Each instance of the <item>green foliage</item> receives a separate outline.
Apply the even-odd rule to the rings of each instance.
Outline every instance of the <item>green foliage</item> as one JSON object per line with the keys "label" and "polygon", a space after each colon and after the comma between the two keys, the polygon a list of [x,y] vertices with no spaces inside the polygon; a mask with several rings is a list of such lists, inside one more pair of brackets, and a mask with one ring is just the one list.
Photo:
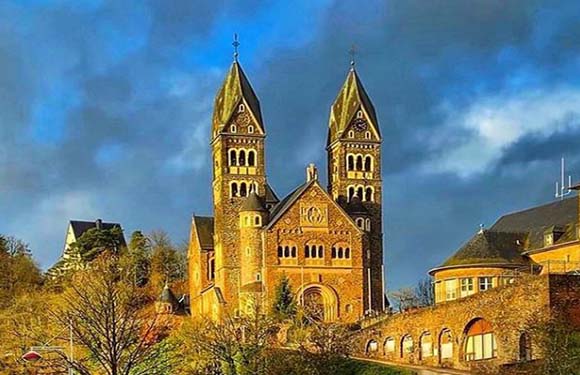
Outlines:
{"label": "green foliage", "polygon": [[151,271],[151,247],[150,240],[140,231],[136,231],[132,233],[129,245],[129,252],[135,272],[135,284],[138,286],[143,286],[147,284],[149,280]]}
{"label": "green foliage", "polygon": [[338,365],[339,369],[336,375],[406,375],[410,375],[414,373],[410,371],[403,369],[395,368],[388,366],[353,360],[348,359],[343,361]]}
{"label": "green foliage", "polygon": [[186,253],[182,250],[177,249],[172,243],[167,234],[161,231],[156,231],[151,233],[150,237],[151,245],[151,279],[150,283],[153,288],[161,289],[166,282],[171,282],[185,279],[187,267],[186,262]]}
{"label": "green foliage", "polygon": [[274,316],[281,320],[289,319],[294,317],[296,313],[296,303],[291,288],[290,282],[287,276],[285,274],[281,279],[277,287],[276,292],[274,303],[272,308],[272,312]]}
{"label": "green foliage", "polygon": [[114,227],[110,229],[103,229],[93,228],[89,229],[78,238],[70,247],[71,253],[75,254],[85,263],[90,262],[103,252],[108,251],[112,253],[118,254],[122,253],[123,237],[122,229],[118,227]]}

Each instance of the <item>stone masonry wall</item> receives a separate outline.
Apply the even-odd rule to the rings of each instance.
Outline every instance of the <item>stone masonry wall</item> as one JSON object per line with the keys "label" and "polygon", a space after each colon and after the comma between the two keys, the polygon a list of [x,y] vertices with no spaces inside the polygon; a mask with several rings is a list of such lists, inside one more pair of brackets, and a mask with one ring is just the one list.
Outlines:
{"label": "stone masonry wall", "polygon": [[[419,364],[473,370],[484,368],[497,368],[501,365],[518,361],[519,357],[519,340],[522,333],[526,331],[530,324],[550,315],[554,311],[565,311],[566,316],[579,315],[580,287],[580,276],[564,275],[552,275],[548,276],[527,276],[517,280],[514,284],[502,286],[458,300],[439,304],[435,306],[389,316],[382,321],[362,329],[357,335],[357,345],[358,355],[402,363]],[[469,323],[480,317],[491,323],[497,344],[497,357],[492,359],[468,362],[464,360],[464,348],[466,330]],[[449,329],[452,335],[453,355],[449,360],[440,360],[440,335],[444,329]],[[432,355],[426,357],[421,354],[421,336],[426,332],[430,333],[433,347]],[[410,335],[413,340],[412,353],[402,354],[401,341],[405,335]],[[385,353],[383,345],[389,336],[395,339],[395,352]],[[532,353],[534,359],[542,356],[535,347],[532,335]],[[369,344],[372,340],[377,342],[377,351],[372,351]]]}

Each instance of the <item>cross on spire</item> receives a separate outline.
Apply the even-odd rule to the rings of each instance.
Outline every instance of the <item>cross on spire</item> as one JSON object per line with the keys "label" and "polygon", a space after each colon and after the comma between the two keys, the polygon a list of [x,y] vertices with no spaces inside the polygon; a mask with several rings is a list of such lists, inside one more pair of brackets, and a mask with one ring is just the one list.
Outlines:
{"label": "cross on spire", "polygon": [[350,57],[351,57],[350,61],[351,69],[354,69],[355,64],[356,46],[353,44],[350,49],[349,52]]}
{"label": "cross on spire", "polygon": [[238,34],[236,33],[234,33],[234,39],[232,43],[232,45],[234,48],[234,55],[233,53],[234,61],[236,61],[237,62],[239,54],[238,52],[238,48],[240,44],[238,40]]}

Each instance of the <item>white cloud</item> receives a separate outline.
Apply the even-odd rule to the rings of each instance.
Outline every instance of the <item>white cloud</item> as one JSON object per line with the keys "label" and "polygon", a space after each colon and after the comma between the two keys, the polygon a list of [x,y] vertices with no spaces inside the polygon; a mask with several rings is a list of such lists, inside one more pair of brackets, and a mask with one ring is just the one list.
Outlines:
{"label": "white cloud", "polygon": [[431,161],[425,166],[426,170],[438,172],[453,172],[465,178],[482,172],[494,165],[501,157],[505,150],[524,136],[531,134],[547,137],[555,133],[563,131],[569,126],[579,126],[580,123],[568,121],[573,117],[580,116],[580,89],[561,87],[551,90],[537,90],[516,94],[501,94],[478,99],[465,109],[447,103],[442,108],[446,118],[445,130],[451,138],[452,134],[468,132],[472,134],[456,147],[442,153],[441,157]]}

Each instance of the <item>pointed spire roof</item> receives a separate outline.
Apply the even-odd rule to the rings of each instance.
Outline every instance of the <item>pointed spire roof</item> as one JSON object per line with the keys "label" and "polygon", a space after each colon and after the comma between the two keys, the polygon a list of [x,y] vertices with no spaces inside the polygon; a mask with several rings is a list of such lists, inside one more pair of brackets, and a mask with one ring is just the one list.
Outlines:
{"label": "pointed spire roof", "polygon": [[259,101],[248,79],[243,71],[239,62],[235,59],[215,99],[214,106],[214,110],[212,122],[212,133],[220,132],[227,123],[235,112],[237,107],[243,99],[260,127],[263,129],[263,125]]}
{"label": "pointed spire roof", "polygon": [[352,65],[345,82],[342,87],[337,97],[331,107],[331,111],[329,125],[329,130],[327,144],[329,145],[340,138],[351,122],[359,108],[362,108],[368,116],[371,123],[370,126],[374,128],[380,138],[380,132],[375,109],[353,65]]}

